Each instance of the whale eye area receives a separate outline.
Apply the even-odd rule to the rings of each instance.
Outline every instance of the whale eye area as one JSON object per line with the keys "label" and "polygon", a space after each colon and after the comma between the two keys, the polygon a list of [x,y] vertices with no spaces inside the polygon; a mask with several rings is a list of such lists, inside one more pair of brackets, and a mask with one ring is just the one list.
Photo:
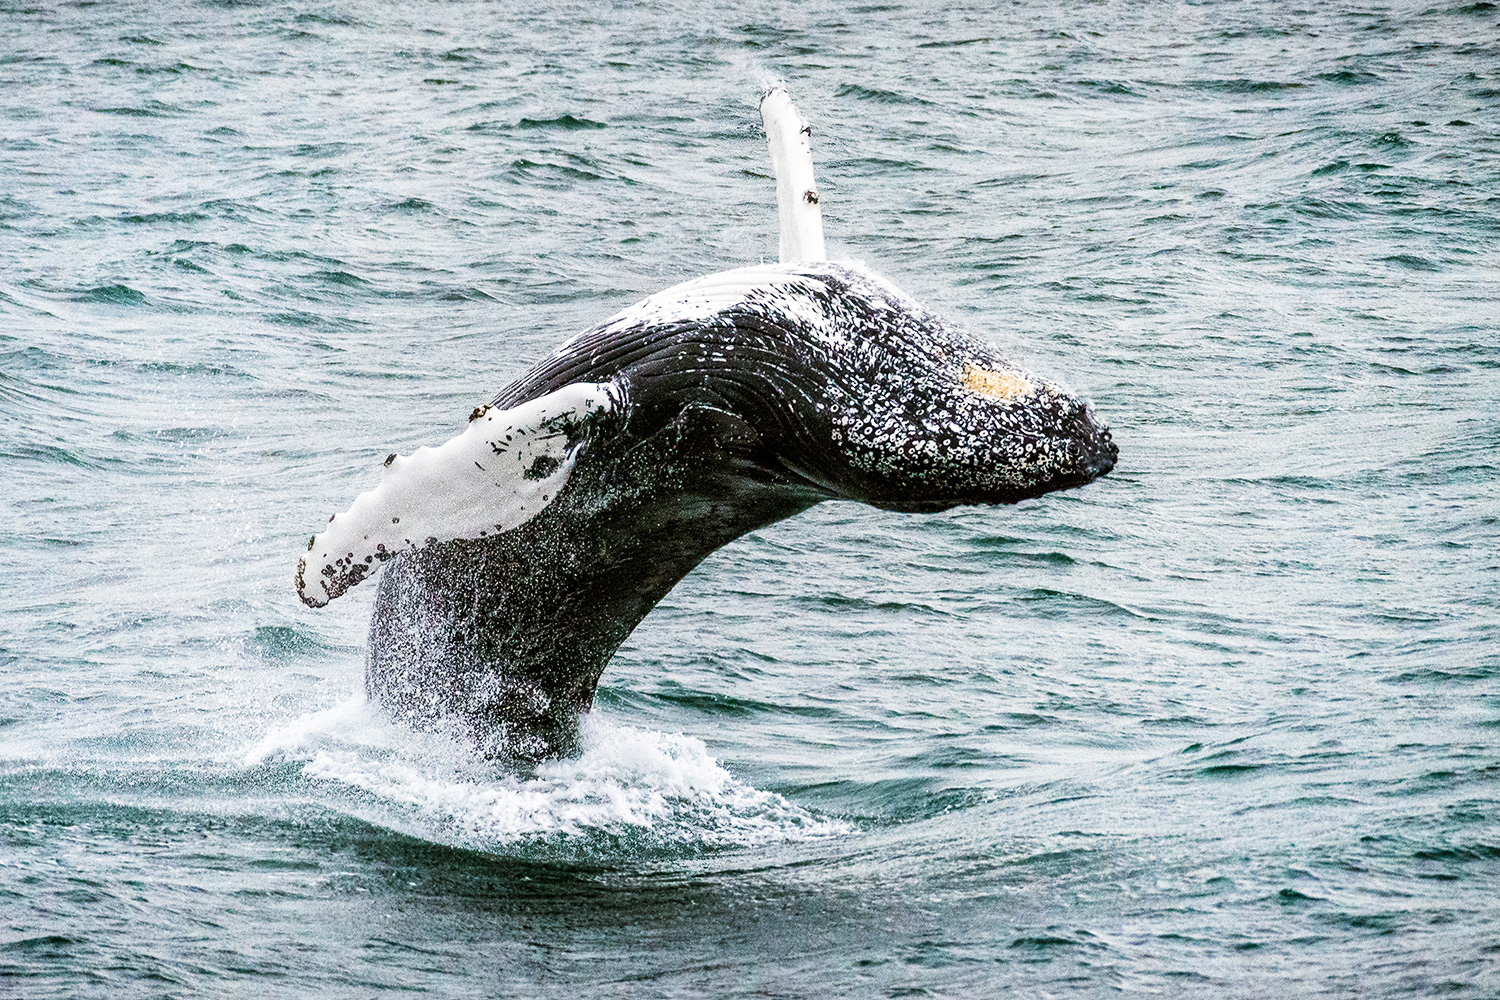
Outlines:
{"label": "whale eye area", "polygon": [[986,369],[973,365],[965,366],[963,382],[964,387],[974,393],[994,399],[1007,401],[1024,398],[1033,394],[1036,388],[1033,383],[1023,377]]}
{"label": "whale eye area", "polygon": [[524,479],[536,481],[543,479],[555,472],[561,465],[560,461],[551,455],[539,455],[530,467],[523,472]]}

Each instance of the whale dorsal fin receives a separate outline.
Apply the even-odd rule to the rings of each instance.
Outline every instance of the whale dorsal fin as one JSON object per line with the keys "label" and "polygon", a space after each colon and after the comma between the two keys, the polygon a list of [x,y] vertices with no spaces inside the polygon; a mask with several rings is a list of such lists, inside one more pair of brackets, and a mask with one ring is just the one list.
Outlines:
{"label": "whale dorsal fin", "polygon": [[783,86],[773,84],[763,96],[760,107],[768,140],[773,169],[776,178],[780,236],[780,262],[785,263],[826,260],[819,196],[815,183],[810,147],[811,128],[800,116]]}
{"label": "whale dorsal fin", "polygon": [[372,574],[379,564],[401,553],[456,539],[476,539],[511,530],[536,515],[556,498],[571,474],[580,449],[605,415],[618,409],[620,398],[609,384],[575,383],[509,409],[485,407],[475,411],[466,430],[439,447],[420,447],[413,455],[388,457],[380,486],[359,496],[348,511],[334,516],[325,530],[309,541],[308,555],[299,560],[296,583],[300,598],[311,607],[323,606]]}

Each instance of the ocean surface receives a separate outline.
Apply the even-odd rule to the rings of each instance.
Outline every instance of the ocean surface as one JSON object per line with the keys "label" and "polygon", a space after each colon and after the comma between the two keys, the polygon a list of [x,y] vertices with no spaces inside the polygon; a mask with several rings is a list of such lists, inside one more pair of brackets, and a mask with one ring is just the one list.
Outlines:
{"label": "ocean surface", "polygon": [[[489,4],[453,3],[4,3],[0,19],[0,997],[444,997],[1500,996],[1500,9],[1491,3],[1012,3],[981,12],[926,4]],[[682,582],[637,630],[606,671],[581,757],[510,773],[453,742],[388,723],[360,694],[372,586],[316,613],[296,601],[291,576],[305,538],[377,480],[382,457],[452,437],[470,412],[567,336],[680,279],[776,257],[776,208],[756,99],[767,75],[784,77],[812,131],[830,255],[860,260],[1040,371],[1088,392],[1122,448],[1117,471],[1089,487],[1020,504],[917,517],[833,502],[730,544]]]}

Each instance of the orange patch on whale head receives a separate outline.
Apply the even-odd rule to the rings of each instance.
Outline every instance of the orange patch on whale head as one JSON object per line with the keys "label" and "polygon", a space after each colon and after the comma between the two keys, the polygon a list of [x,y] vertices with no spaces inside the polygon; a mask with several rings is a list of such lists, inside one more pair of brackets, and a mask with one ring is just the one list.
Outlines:
{"label": "orange patch on whale head", "polygon": [[1031,395],[1035,390],[1034,384],[1024,377],[988,370],[971,365],[966,368],[964,378],[964,386],[973,392],[999,400],[1013,400]]}

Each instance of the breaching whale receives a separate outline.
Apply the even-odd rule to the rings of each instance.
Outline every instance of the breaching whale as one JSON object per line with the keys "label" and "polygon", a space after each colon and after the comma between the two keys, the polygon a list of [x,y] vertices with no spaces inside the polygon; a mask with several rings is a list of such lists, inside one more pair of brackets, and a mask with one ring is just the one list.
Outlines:
{"label": "breaching whale", "polygon": [[572,338],[471,416],[466,430],[441,446],[387,459],[382,481],[311,539],[295,573],[298,594],[309,606],[323,606],[386,565],[375,602],[366,667],[366,692],[387,710],[418,725],[458,728],[493,755],[532,758],[568,751],[609,658],[654,605],[710,552],[746,533],[830,499],[854,500],[895,511],[937,511],[964,504],[1005,504],[1088,483],[1113,468],[1118,449],[1088,403],[1061,385],[1011,364],[997,349],[934,313],[859,264],[826,261],[806,129],[781,88],[761,100],[778,181],[783,260],[697,278],[659,292]]}

